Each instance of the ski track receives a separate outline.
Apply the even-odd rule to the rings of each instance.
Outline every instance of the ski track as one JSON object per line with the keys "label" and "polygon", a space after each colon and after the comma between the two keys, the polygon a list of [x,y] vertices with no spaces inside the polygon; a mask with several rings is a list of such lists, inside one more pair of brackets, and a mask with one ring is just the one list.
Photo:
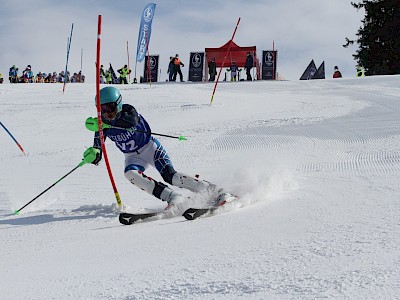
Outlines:
{"label": "ski track", "polygon": [[[149,99],[138,103],[139,110],[155,122],[154,132],[163,125],[162,115],[186,118],[179,124],[168,123],[166,134],[178,135],[183,131],[189,141],[182,143],[167,139],[161,141],[181,170],[202,170],[210,176],[217,166],[230,166],[235,158],[244,158],[244,162],[258,159],[264,163],[261,168],[269,168],[275,158],[293,161],[299,187],[280,197],[274,194],[266,200],[255,192],[246,195],[246,207],[236,211],[188,222],[176,217],[122,227],[116,219],[119,211],[114,201],[105,170],[98,172],[96,180],[91,178],[94,166],[82,168],[31,206],[20,216],[11,215],[10,208],[16,205],[9,194],[10,180],[0,179],[0,246],[6,267],[1,270],[5,299],[75,299],[249,299],[396,299],[400,297],[398,252],[399,207],[392,196],[400,193],[396,179],[400,172],[400,89],[390,85],[383,90],[384,82],[359,85],[345,81],[285,82],[267,83],[269,96],[291,93],[305,103],[285,112],[289,116],[262,116],[267,110],[231,120],[222,114],[230,104],[216,102],[213,107],[187,100],[185,93],[176,91],[176,86],[154,85],[150,89],[157,101]],[[0,149],[0,162],[5,165],[10,159],[15,169],[6,171],[32,186],[19,201],[27,202],[78,163],[77,154],[91,144],[92,133],[81,133],[88,106],[82,100],[71,102],[68,97],[82,97],[80,88],[69,91],[63,100],[53,98],[53,94],[44,87],[28,87],[23,92],[12,86],[0,90],[2,98],[28,93],[43,95],[33,101],[10,105],[5,101],[0,118],[10,114],[20,114],[21,121],[29,115],[23,111],[50,102],[49,119],[41,123],[22,122],[16,129],[16,137],[36,136],[37,132],[30,126],[42,128],[41,137],[50,139],[55,132],[44,129],[55,124],[54,112],[74,111],[76,120],[57,124],[61,132],[58,137],[61,141],[63,133],[76,134],[77,143],[50,148],[26,145],[27,158],[18,153],[14,144],[7,139],[7,147],[15,151]],[[121,154],[110,146],[111,161],[126,209],[133,212],[158,209],[160,204],[139,192],[133,194],[131,185],[123,180]],[[368,100],[368,105],[355,105],[345,113],[341,110],[333,116],[310,112],[311,116],[293,113],[306,107],[310,95],[343,94],[354,102]],[[234,103],[241,84],[222,83],[218,92]],[[211,85],[181,86],[182,90],[191,89],[208,98]],[[147,95],[148,85],[122,86],[123,91]],[[208,123],[207,116],[216,112],[222,116]],[[27,167],[31,171],[26,179],[19,171]],[[21,277],[18,290],[9,287]],[[49,160],[57,162],[57,167],[45,165]],[[279,184],[287,184],[287,178],[277,178]],[[247,97],[259,93],[248,89]],[[227,175],[220,170],[215,177]],[[381,177],[385,178],[376,185],[375,180]],[[220,232],[230,232],[229,239]],[[271,177],[278,171],[271,168]]]}
{"label": "ski track", "polygon": [[[331,171],[336,171],[344,175],[356,174],[357,176],[375,174],[398,174],[400,170],[400,155],[394,150],[381,150],[370,153],[363,153],[352,149],[359,149],[365,146],[379,144],[386,144],[394,139],[399,139],[400,111],[398,104],[391,101],[384,104],[379,103],[350,115],[325,121],[315,120],[287,120],[275,121],[272,126],[253,126],[254,124],[244,124],[242,128],[237,128],[225,131],[209,145],[209,150],[219,152],[230,152],[259,150],[266,151],[284,151],[291,153],[295,151],[306,152],[317,152],[322,153],[321,149],[335,157],[339,161],[331,162],[311,162],[298,167],[302,172]],[[388,95],[398,95],[398,90],[394,90]],[[260,121],[256,122],[267,124],[268,120]],[[372,119],[367,116],[374,115]]]}

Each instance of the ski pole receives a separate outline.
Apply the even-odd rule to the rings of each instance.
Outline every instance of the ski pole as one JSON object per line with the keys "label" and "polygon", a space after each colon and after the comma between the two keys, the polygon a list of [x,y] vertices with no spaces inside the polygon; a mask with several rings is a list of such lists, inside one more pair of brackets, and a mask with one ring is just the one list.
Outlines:
{"label": "ski pole", "polygon": [[0,124],[10,136],[14,141],[23,153],[26,157],[26,155],[23,148],[22,147],[13,136],[9,131],[2,123],[1,121]]}
{"label": "ski pole", "polygon": [[49,187],[34,198],[19,209],[14,212],[17,216],[21,211],[23,209],[37,199],[42,195],[53,187],[77,169],[82,166],[88,163],[91,163],[96,157],[97,153],[101,152],[99,151],[101,150],[91,147],[93,148],[89,148],[84,152],[84,156],[81,162],[74,168],[54,183]]}
{"label": "ski pole", "polygon": [[[134,128],[124,128],[113,126],[108,124],[102,123],[102,128],[105,129],[109,129],[113,128],[116,129],[120,129],[142,133],[160,136],[177,139],[181,141],[183,140],[187,140],[187,138],[181,135],[177,136],[175,136],[163,134],[138,130]],[[86,119],[85,124],[85,125],[88,130],[96,132],[99,131],[98,125],[97,118],[94,118],[90,117]]]}

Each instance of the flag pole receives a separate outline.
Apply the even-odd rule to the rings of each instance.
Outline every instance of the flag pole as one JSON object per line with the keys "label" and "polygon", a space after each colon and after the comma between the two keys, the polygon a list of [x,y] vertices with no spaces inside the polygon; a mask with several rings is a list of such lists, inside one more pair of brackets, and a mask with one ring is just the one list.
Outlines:
{"label": "flag pole", "polygon": [[70,36],[67,41],[67,55],[65,71],[64,77],[63,90],[63,95],[64,93],[67,81],[68,75],[67,76],[68,68],[68,64],[70,49],[71,44],[72,40],[73,26],[75,25],[72,23]]}
{"label": "flag pole", "polygon": [[[214,96],[219,80],[221,73],[225,63],[227,57],[230,52],[231,44],[230,42],[225,56],[221,67],[219,71],[217,79],[215,84],[214,87],[210,103],[211,106],[213,101]],[[236,33],[238,26],[240,22],[241,18],[239,17],[234,31],[232,37],[230,41],[234,42],[233,41],[234,37]]]}
{"label": "flag pole", "polygon": [[129,53],[128,40],[127,43],[127,51],[128,67],[128,85],[130,82],[130,71],[129,73],[130,69],[130,64]]}

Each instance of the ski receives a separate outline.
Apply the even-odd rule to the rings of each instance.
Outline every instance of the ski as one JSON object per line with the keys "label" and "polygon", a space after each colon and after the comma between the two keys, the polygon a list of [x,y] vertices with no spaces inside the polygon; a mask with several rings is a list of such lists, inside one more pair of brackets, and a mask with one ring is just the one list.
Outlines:
{"label": "ski", "polygon": [[194,220],[202,216],[204,217],[213,215],[214,213],[223,207],[227,204],[232,204],[236,202],[240,199],[236,196],[229,194],[225,194],[221,197],[225,199],[219,199],[220,201],[218,206],[212,206],[204,208],[190,208],[185,211],[182,216],[186,219],[189,220]]}
{"label": "ski", "polygon": [[188,220],[194,220],[199,217],[207,214],[211,214],[219,207],[210,207],[208,208],[190,208],[186,210],[183,214],[183,217]]}
{"label": "ski", "polygon": [[152,213],[144,213],[140,214],[124,213],[120,213],[119,218],[119,222],[122,224],[127,225],[131,225],[140,220],[148,219],[148,218],[160,215],[162,213],[160,212],[156,212]]}

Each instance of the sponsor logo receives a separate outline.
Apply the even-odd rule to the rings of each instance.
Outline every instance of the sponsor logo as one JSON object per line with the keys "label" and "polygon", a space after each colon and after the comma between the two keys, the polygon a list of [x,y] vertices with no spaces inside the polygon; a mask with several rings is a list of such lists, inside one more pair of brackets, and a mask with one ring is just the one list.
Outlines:
{"label": "sponsor logo", "polygon": [[152,56],[150,56],[150,68],[151,70],[155,69],[156,65],[157,65],[156,58]]}
{"label": "sponsor logo", "polygon": [[270,51],[266,52],[264,61],[265,61],[266,66],[272,66],[273,64],[273,56],[272,52],[268,52]]}
{"label": "sponsor logo", "polygon": [[149,8],[145,9],[143,16],[144,19],[147,23],[151,21],[153,17],[153,11],[150,6]]}
{"label": "sponsor logo", "polygon": [[192,65],[196,68],[198,68],[202,63],[202,59],[200,54],[199,53],[195,53],[192,58]]}

